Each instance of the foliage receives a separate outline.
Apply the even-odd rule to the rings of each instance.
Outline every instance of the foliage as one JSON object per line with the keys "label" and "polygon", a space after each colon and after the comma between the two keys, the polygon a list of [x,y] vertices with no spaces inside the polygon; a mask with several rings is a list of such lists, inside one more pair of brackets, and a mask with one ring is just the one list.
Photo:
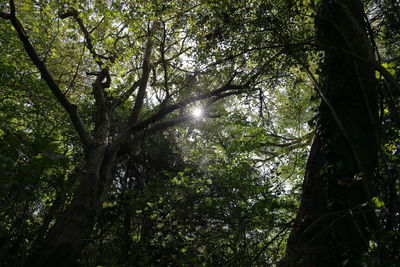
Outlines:
{"label": "foliage", "polygon": [[[253,154],[260,147],[268,148],[267,136],[237,113],[211,122],[197,120],[195,128],[181,130],[178,144],[170,141],[178,138],[174,133],[149,139],[141,146],[141,150],[120,166],[124,171],[120,173],[120,179],[106,203],[92,244],[86,251],[86,264],[95,258],[103,264],[132,265],[144,266],[151,265],[226,265],[237,264],[243,266],[268,262],[272,264],[277,262],[284,251],[284,234],[289,230],[291,219],[296,209],[299,190],[294,188],[284,188],[286,176],[285,169],[294,167],[284,164],[286,152],[274,152],[284,154],[267,165],[261,163]],[[304,166],[296,166],[290,175],[301,177]],[[286,149],[304,155],[304,144],[292,149],[289,144]],[[111,254],[96,253],[97,246]],[[119,251],[124,251],[119,259],[115,258]],[[281,170],[283,178],[276,174],[278,169]],[[246,130],[254,136],[243,135]],[[279,146],[271,149],[282,150]]]}
{"label": "foliage", "polygon": [[[74,180],[69,178],[78,162],[75,155],[80,153],[73,132],[64,125],[65,116],[51,97],[45,85],[33,72],[23,51],[14,47],[19,47],[15,38],[5,38],[8,34],[2,35],[1,48],[3,52],[0,67],[0,118],[1,122],[0,139],[0,178],[1,214],[2,220],[0,224],[1,248],[0,253],[3,263],[11,264],[25,258],[27,253],[34,242],[39,240],[55,215],[62,207],[71,190]],[[1,24],[2,29],[9,25]]]}
{"label": "foliage", "polygon": [[[62,101],[27,52],[7,16],[12,11],[11,4],[0,3],[0,202],[0,265],[23,265],[45,237],[55,222],[67,209],[87,174],[88,153],[94,144],[111,146],[125,137],[112,168],[112,181],[93,231],[78,262],[85,266],[275,266],[285,254],[286,242],[301,196],[301,186],[314,129],[320,97],[314,88],[319,77],[325,75],[321,70],[323,54],[315,43],[314,19],[319,1],[205,0],[181,1],[140,0],[74,1],[47,0],[43,1],[16,1],[15,9],[25,34],[56,83]],[[398,260],[399,195],[399,91],[377,70],[380,92],[382,145],[373,201],[383,229],[366,258],[371,264],[381,257],[388,266]],[[399,62],[398,2],[373,0],[364,2],[369,21],[370,33],[383,66],[398,82]],[[195,107],[203,109],[203,116],[195,119],[190,113]],[[145,89],[141,99],[141,83]]]}

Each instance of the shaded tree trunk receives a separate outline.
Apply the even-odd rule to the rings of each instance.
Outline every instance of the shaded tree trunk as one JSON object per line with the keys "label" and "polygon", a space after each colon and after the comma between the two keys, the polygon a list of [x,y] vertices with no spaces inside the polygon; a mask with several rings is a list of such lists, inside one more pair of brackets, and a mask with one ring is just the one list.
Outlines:
{"label": "shaded tree trunk", "polygon": [[373,208],[370,204],[371,194],[368,187],[374,177],[377,166],[379,141],[378,126],[378,102],[374,68],[367,60],[375,57],[366,32],[362,6],[360,0],[322,0],[320,4],[318,16],[316,20],[317,38],[326,53],[322,66],[321,83],[318,87],[323,100],[320,106],[316,134],[310,153],[307,164],[300,207],[287,246],[286,255],[279,266],[285,267],[292,266],[362,266],[363,255],[367,250],[371,239],[377,230],[377,225]]}
{"label": "shaded tree trunk", "polygon": [[85,243],[92,233],[95,221],[102,207],[106,194],[112,183],[112,169],[116,156],[116,151],[113,151],[105,146],[99,146],[92,149],[87,153],[85,169],[86,173],[79,185],[73,199],[64,212],[57,219],[54,225],[50,228],[49,232],[30,259],[27,266],[75,266],[76,260],[80,255]]}

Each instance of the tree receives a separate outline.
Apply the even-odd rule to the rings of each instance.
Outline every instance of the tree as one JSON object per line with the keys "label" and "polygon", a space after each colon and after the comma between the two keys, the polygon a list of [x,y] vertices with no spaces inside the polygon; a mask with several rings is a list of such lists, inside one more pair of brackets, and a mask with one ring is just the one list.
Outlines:
{"label": "tree", "polygon": [[[276,264],[284,254],[287,235],[300,196],[301,180],[305,176],[300,208],[286,250],[283,266],[357,265],[379,263],[389,265],[396,261],[399,237],[398,192],[399,88],[395,75],[398,70],[398,31],[396,22],[398,5],[395,1],[362,1],[371,12],[366,15],[359,1],[236,0],[216,1],[212,0],[172,1],[148,0],[60,1],[56,0],[0,3],[0,83],[0,174],[1,194],[0,255],[1,263],[40,266],[65,265],[229,265]],[[201,108],[202,115],[191,116],[194,108]],[[307,165],[307,150],[315,133]]]}
{"label": "tree", "polygon": [[[192,103],[201,102],[210,107],[224,97],[241,93],[244,89],[250,88],[255,75],[244,78],[240,84],[234,83],[235,75],[232,73],[210,83],[213,88],[204,84],[196,84],[199,72],[184,69],[177,75],[171,76],[170,69],[180,69],[180,61],[190,48],[186,43],[186,39],[190,39],[189,34],[180,35],[179,30],[186,27],[181,20],[186,18],[168,14],[169,7],[178,3],[162,4],[157,2],[141,3],[147,9],[128,10],[129,6],[118,2],[103,2],[94,4],[73,2],[66,6],[51,2],[32,4],[22,2],[17,5],[11,0],[8,5],[9,11],[0,13],[1,17],[11,23],[31,61],[54,96],[67,113],[74,129],[79,136],[85,156],[84,173],[70,203],[49,230],[45,238],[31,257],[31,265],[51,266],[58,265],[69,266],[75,262],[92,230],[107,193],[113,182],[113,169],[118,158],[135,149],[138,140],[191,119],[191,115],[185,111]],[[41,23],[51,26],[56,20],[59,26],[56,33],[49,28],[46,36],[37,36],[37,40],[29,36],[38,31],[38,24],[33,23],[30,31],[19,18],[24,18],[28,21],[34,21],[34,14],[41,16]],[[69,48],[71,53],[76,53],[77,49],[83,49],[82,57],[85,61],[74,59],[75,71],[70,68],[56,68],[55,64],[60,64],[65,58],[61,49],[56,46]],[[73,101],[91,106],[93,116],[85,117],[81,110]],[[184,10],[196,8],[195,4],[189,3],[180,7],[183,11],[180,15],[185,15]],[[115,116],[122,109],[129,110],[121,117]],[[38,47],[47,47],[47,51],[39,51],[34,45],[35,40]],[[58,11],[58,18],[48,11],[53,8]],[[133,70],[126,69],[133,58]],[[123,80],[123,75],[132,71],[133,74]],[[64,36],[64,41],[58,42],[58,35]],[[54,42],[46,43],[48,37],[54,38]],[[88,78],[83,78],[84,68]],[[71,91],[75,93],[71,97],[67,96]],[[60,77],[55,78],[54,72]],[[101,12],[107,16],[101,17]],[[141,19],[144,23],[138,23]]]}
{"label": "tree", "polygon": [[379,179],[378,158],[381,141],[379,110],[378,84],[375,75],[375,69],[381,72],[393,85],[397,86],[394,80],[381,65],[377,63],[371,39],[367,32],[366,18],[361,1],[320,1],[316,19],[317,35],[318,41],[325,54],[320,75],[320,83],[314,78],[315,85],[321,96],[316,133],[307,163],[300,206],[281,266],[363,266],[367,260],[365,256],[370,246],[371,240],[377,240],[380,233],[380,226],[374,211],[375,205],[372,200],[377,193],[371,186]]}
{"label": "tree", "polygon": [[11,47],[18,47],[18,40],[10,37],[4,27],[10,27],[2,20],[1,48],[3,52],[1,57],[0,72],[0,115],[1,119],[0,144],[0,179],[1,211],[2,223],[0,224],[1,248],[0,256],[2,265],[12,265],[26,257],[26,253],[32,243],[38,242],[59,210],[63,208],[64,201],[68,199],[69,185],[74,183],[74,179],[70,179],[79,164],[78,157],[79,151],[71,151],[71,147],[75,147],[75,141],[71,132],[62,121],[66,119],[65,115],[61,112],[42,81],[38,79],[26,59],[24,51],[16,48],[12,54],[8,52]]}
{"label": "tree", "polygon": [[[229,116],[211,121],[198,121],[186,128],[194,128],[189,140],[183,141],[191,130],[181,129],[182,138],[175,146],[184,151],[183,155],[190,158],[190,164],[186,160],[184,169],[160,168],[164,161],[159,149],[169,151],[166,147],[174,130],[167,136],[155,136],[143,145],[144,149],[129,162],[129,174],[120,173],[123,184],[133,184],[135,188],[124,188],[123,192],[116,190],[110,195],[108,211],[96,229],[99,234],[91,237],[96,240],[87,253],[87,263],[104,253],[98,252],[100,242],[109,254],[101,264],[107,265],[117,261],[117,265],[136,265],[140,266],[155,265],[214,265],[223,266],[236,264],[241,266],[266,263],[273,264],[277,262],[284,245],[284,233],[289,229],[291,217],[296,208],[295,194],[285,194],[278,185],[279,177],[273,177],[274,169],[261,171],[256,166],[261,159],[252,159],[255,147],[270,148],[264,144],[268,138],[262,128],[257,128],[234,111]],[[291,154],[303,154],[303,140],[298,140],[297,149],[291,146],[294,142],[288,142],[287,147],[280,143],[277,144],[276,151],[288,149]],[[296,175],[298,170],[292,170],[292,166],[277,166],[280,160],[276,159],[273,166],[282,170],[286,167]],[[128,214],[130,228],[120,223],[122,214]],[[162,140],[163,145],[154,153],[151,144]],[[121,247],[121,239],[130,242],[131,249],[126,250]],[[122,203],[127,203],[126,213],[118,212]],[[168,161],[176,161],[175,153],[168,153]],[[121,257],[115,258],[115,252],[121,252]],[[126,201],[115,201],[122,196]],[[132,231],[125,236],[127,228]],[[284,152],[281,158],[285,158]],[[122,235],[124,239],[118,237]]]}

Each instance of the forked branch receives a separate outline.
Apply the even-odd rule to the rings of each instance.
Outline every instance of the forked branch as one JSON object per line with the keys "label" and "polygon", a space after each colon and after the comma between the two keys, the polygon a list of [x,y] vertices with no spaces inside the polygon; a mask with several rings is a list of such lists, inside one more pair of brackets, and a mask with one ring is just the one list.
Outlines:
{"label": "forked branch", "polygon": [[39,57],[34,46],[31,43],[27,35],[23,26],[19,20],[16,16],[14,0],[10,0],[10,13],[6,13],[2,12],[0,16],[5,19],[10,20],[13,26],[17,32],[19,38],[23,45],[26,52],[33,63],[39,71],[41,75],[41,77],[46,83],[49,88],[57,100],[63,107],[67,112],[70,118],[72,123],[85,147],[89,147],[92,143],[92,138],[83,123],[77,109],[77,106],[69,102],[69,101],[63,93],[43,62]]}

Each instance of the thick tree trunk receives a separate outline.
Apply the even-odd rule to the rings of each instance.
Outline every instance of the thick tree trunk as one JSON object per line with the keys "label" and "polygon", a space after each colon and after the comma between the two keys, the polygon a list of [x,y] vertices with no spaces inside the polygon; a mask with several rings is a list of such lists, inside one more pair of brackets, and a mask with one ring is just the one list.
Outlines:
{"label": "thick tree trunk", "polygon": [[368,187],[376,171],[379,141],[378,132],[378,105],[376,84],[373,67],[367,62],[369,58],[373,58],[373,52],[365,30],[362,6],[359,0],[322,0],[316,24],[318,31],[317,37],[324,48],[325,54],[320,92],[323,99],[319,109],[319,117],[315,139],[312,146],[308,161],[300,207],[287,246],[286,255],[280,266],[284,267],[293,266],[362,266],[362,257],[368,248],[370,240],[377,228],[375,215],[370,204],[371,196]]}
{"label": "thick tree trunk", "polygon": [[86,241],[91,235],[95,221],[100,211],[106,195],[112,183],[112,175],[111,171],[115,160],[116,153],[111,151],[104,146],[100,146],[92,149],[87,153],[86,162],[86,173],[80,183],[72,201],[50,229],[46,237],[41,243],[39,247],[31,257],[28,266],[74,266],[78,257],[79,257]]}

